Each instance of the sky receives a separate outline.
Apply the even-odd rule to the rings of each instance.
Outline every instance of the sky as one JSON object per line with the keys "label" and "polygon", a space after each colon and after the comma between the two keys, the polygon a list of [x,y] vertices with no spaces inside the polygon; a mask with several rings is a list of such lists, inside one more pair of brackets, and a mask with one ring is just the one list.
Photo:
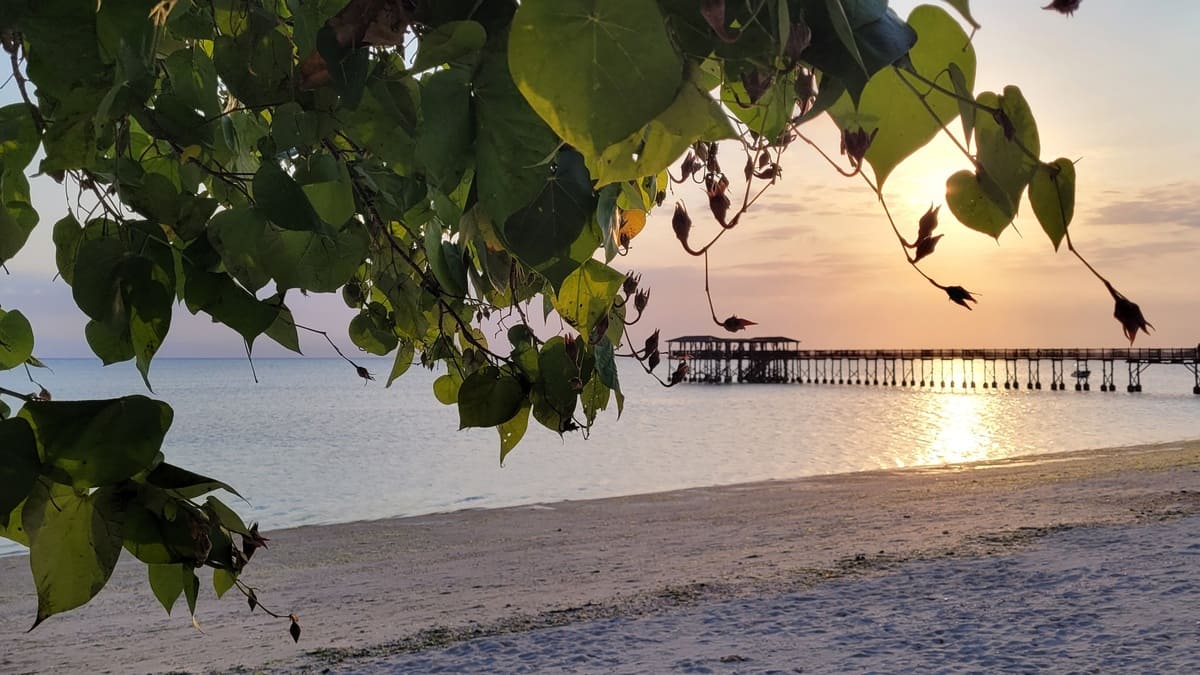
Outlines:
{"label": "sky", "polygon": [[[1191,46],[1200,23],[1200,2],[1086,0],[1072,18],[1040,9],[1038,0],[973,2],[981,29],[973,39],[979,63],[976,92],[1019,85],[1037,118],[1044,159],[1077,158],[1077,200],[1071,231],[1077,248],[1126,295],[1140,305],[1155,331],[1137,338],[1137,346],[1188,346],[1200,341],[1200,176],[1200,135],[1193,122],[1200,100]],[[709,270],[717,316],[734,314],[759,322],[743,335],[786,335],[811,348],[1121,346],[1126,344],[1106,291],[1065,248],[1056,253],[1024,202],[1014,225],[997,240],[961,227],[944,207],[938,232],[946,235],[921,268],[946,285],[962,285],[976,294],[980,302],[969,312],[953,304],[909,267],[876,199],[862,180],[840,177],[814,152],[799,142],[785,154],[783,178],[712,251]],[[0,271],[0,307],[21,309],[34,325],[39,357],[89,356],[83,336],[84,319],[54,269],[50,228],[66,212],[62,188],[46,178],[35,178],[32,191],[42,222],[24,251]],[[635,337],[660,327],[664,335],[722,333],[709,319],[702,261],[683,252],[669,223],[672,203],[682,200],[695,215],[707,212],[704,195],[690,189],[674,192],[614,267],[638,271],[653,296]],[[902,232],[915,233],[917,219],[932,204],[944,204],[944,179],[968,162],[941,136],[902,165],[886,182],[885,195]],[[179,307],[160,356],[241,356],[240,337]],[[351,315],[337,295],[316,295],[292,306],[299,322],[326,330],[343,346],[352,349],[345,328]],[[805,130],[834,155],[839,142],[832,124],[819,120]],[[319,340],[301,339],[309,355],[332,354]],[[258,356],[287,354],[264,339],[254,349]],[[18,99],[12,84],[0,90],[0,105]],[[697,216],[695,238],[715,227]],[[903,17],[918,3],[892,2]]]}

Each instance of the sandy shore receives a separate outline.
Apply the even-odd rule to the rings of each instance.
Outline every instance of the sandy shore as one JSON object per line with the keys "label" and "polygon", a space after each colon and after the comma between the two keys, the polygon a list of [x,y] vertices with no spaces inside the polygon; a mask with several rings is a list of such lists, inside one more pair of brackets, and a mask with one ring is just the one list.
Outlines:
{"label": "sandy shore", "polygon": [[1200,660],[1200,441],[1048,456],[969,466],[864,473],[277,531],[245,576],[269,608],[299,613],[305,631],[298,646],[286,636],[287,623],[268,619],[231,595],[218,602],[205,584],[198,616],[205,634],[194,631],[185,613],[167,618],[150,594],[142,568],[123,560],[109,586],[92,604],[26,633],[36,605],[25,557],[0,559],[0,672],[137,672],[254,669],[402,672],[431,671],[719,672],[904,670],[921,664],[969,670],[1033,669],[1193,671]]}

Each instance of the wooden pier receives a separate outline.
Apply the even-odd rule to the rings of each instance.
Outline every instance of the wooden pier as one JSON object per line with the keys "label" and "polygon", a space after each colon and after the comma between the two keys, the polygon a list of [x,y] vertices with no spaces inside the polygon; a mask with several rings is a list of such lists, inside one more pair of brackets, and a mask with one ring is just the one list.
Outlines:
{"label": "wooden pier", "polygon": [[1172,348],[962,349],[875,349],[819,350],[800,349],[800,341],[786,337],[728,338],[706,336],[681,336],[667,341],[668,365],[672,371],[681,360],[690,366],[685,381],[715,383],[783,383],[966,388],[1043,389],[1042,375],[1046,373],[1050,390],[1090,391],[1095,380],[1103,392],[1117,391],[1118,364],[1122,364],[1126,392],[1142,392],[1142,373],[1152,365],[1181,365],[1194,375],[1193,393],[1200,396],[1200,347]]}

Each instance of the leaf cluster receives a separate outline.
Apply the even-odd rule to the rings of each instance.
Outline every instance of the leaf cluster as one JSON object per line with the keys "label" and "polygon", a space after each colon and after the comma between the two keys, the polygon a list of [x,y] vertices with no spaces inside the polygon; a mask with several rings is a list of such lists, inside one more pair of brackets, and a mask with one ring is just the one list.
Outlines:
{"label": "leaf cluster", "polygon": [[[854,176],[871,165],[878,192],[894,167],[960,116],[974,169],[950,177],[948,208],[968,226],[996,236],[1011,220],[1027,185],[1035,213],[1057,246],[1073,213],[1073,166],[1064,160],[1041,164],[1034,120],[1018,89],[974,95],[975,52],[957,19],[938,6],[922,6],[904,21],[881,0],[325,0],[17,0],[6,3],[0,36],[25,101],[0,108],[0,265],[17,254],[38,222],[25,177],[40,150],[37,171],[65,184],[71,213],[52,226],[58,271],[87,320],[87,344],[105,364],[133,360],[150,387],[151,366],[180,306],[229,327],[245,341],[247,355],[262,337],[299,353],[299,330],[322,334],[365,381],[374,376],[343,353],[325,331],[295,324],[287,303],[295,294],[337,292],[354,311],[346,336],[363,353],[394,358],[387,385],[417,363],[440,372],[433,395],[458,409],[460,427],[495,427],[502,461],[526,433],[530,418],[559,434],[590,428],[602,410],[624,407],[615,359],[633,356],[650,373],[660,360],[656,342],[624,353],[628,325],[640,319],[650,294],[614,265],[676,183],[701,185],[719,231],[705,247],[690,246],[691,220],[677,217],[676,232],[687,251],[702,256],[781,175],[780,156],[810,120],[828,111],[842,129]],[[25,404],[18,413],[0,407],[3,536],[29,543],[41,601],[38,620],[87,601],[105,583],[122,545],[150,566],[150,584],[168,611],[181,592],[194,609],[197,565],[215,567],[218,594],[236,585],[257,606],[255,593],[236,577],[262,539],[206,491],[227,486],[164,463],[157,451],[172,417],[169,406],[140,396],[103,401],[51,402],[0,390]],[[0,311],[0,369],[33,363],[33,331],[19,311]],[[746,152],[746,189],[739,203],[717,157],[719,140]],[[733,332],[755,322],[712,312],[715,323]],[[948,2],[973,26],[966,1]],[[667,168],[687,152],[679,179]]]}

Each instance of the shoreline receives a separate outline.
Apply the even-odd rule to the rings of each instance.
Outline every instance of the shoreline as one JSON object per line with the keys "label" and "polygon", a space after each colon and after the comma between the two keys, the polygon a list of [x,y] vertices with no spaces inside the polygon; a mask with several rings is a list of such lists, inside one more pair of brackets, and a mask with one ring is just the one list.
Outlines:
{"label": "shoreline", "polygon": [[305,633],[297,646],[286,637],[287,623],[248,613],[240,598],[216,600],[204,575],[198,617],[206,635],[197,634],[180,608],[168,619],[144,582],[144,570],[123,559],[108,587],[91,605],[53,619],[26,636],[36,602],[24,557],[0,558],[0,637],[8,644],[0,668],[9,673],[29,670],[137,672],[271,667],[285,670],[361,667],[372,660],[468,640],[618,617],[656,616],[705,603],[758,597],[882,574],[915,561],[976,558],[1024,549],[1048,534],[1075,528],[1154,523],[1200,512],[1200,441],[1031,455],[971,464],[878,470],[604,498],[453,512],[272,531],[269,550],[260,552],[244,577],[265,605],[279,612],[297,611]]}

